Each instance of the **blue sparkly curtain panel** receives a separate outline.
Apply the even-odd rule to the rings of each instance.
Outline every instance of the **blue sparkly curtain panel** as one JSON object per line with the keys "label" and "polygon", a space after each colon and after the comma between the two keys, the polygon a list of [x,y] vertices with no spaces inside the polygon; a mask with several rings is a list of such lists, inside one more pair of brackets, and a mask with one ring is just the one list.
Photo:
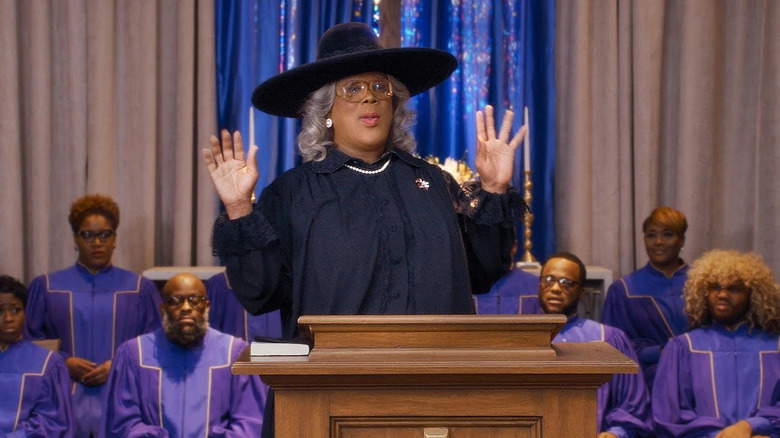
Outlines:
{"label": "blue sparkly curtain panel", "polygon": [[351,21],[365,22],[377,28],[376,5],[370,0],[332,0],[324,1],[276,0],[221,0],[215,2],[217,74],[218,125],[220,129],[240,130],[247,151],[250,143],[259,145],[257,160],[260,177],[256,190],[257,195],[279,175],[299,163],[297,148],[298,120],[276,117],[254,110],[255,139],[249,139],[249,123],[252,92],[257,85],[275,74],[314,60],[320,35],[334,24]]}
{"label": "blue sparkly curtain panel", "polygon": [[[554,73],[554,30],[555,2],[531,0],[464,0],[449,3],[420,0],[404,0],[401,21],[402,47],[433,47],[449,51],[459,59],[458,69],[444,84],[416,99],[418,150],[421,156],[434,155],[443,160],[448,157],[466,160],[473,169],[476,150],[475,113],[487,104],[494,105],[499,123],[505,109],[512,109],[515,113],[513,133],[523,125],[523,108],[528,106],[530,131],[530,158],[532,174],[533,247],[532,252],[538,260],[544,260],[555,251],[553,186],[555,150],[554,116],[555,108]],[[522,191],[524,162],[522,149],[517,150],[513,186]],[[518,225],[518,236],[521,245],[517,256],[522,255],[522,224]]]}
{"label": "blue sparkly curtain panel", "polygon": [[[462,0],[455,2],[416,0],[401,0],[401,45],[407,47],[434,47],[448,51],[458,58],[459,66],[455,73],[441,85],[411,100],[410,105],[418,112],[416,133],[419,155],[465,159],[473,169],[476,150],[475,112],[490,103],[496,108],[499,121],[506,107],[516,112],[513,133],[523,124],[523,107],[529,107],[531,137],[531,166],[533,178],[533,254],[542,261],[555,250],[553,212],[555,139],[554,130],[554,0]],[[378,29],[378,5],[372,0],[293,1],[229,0],[215,2],[218,114],[219,127],[243,132],[246,148],[251,143],[257,144],[260,176],[257,193],[284,171],[298,164],[296,140],[299,124],[297,120],[273,117],[255,110],[255,139],[249,139],[249,117],[251,93],[258,84],[277,73],[314,60],[319,37],[329,26],[346,21],[362,21]],[[523,151],[517,152],[514,186],[522,191]],[[522,223],[517,233],[522,242]]]}

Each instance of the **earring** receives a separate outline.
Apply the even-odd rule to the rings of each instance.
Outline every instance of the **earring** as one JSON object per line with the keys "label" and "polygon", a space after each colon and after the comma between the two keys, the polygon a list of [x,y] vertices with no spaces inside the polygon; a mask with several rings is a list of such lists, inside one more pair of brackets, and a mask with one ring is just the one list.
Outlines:
{"label": "earring", "polygon": [[333,122],[331,118],[327,118],[325,122],[325,126],[328,128],[331,128],[333,124]]}

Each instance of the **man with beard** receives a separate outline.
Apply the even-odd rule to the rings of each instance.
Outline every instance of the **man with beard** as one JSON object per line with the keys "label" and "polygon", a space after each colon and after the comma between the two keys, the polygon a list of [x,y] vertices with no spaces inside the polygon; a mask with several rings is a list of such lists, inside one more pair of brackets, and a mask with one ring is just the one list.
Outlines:
{"label": "man with beard", "polygon": [[759,255],[728,250],[711,250],[693,263],[685,287],[685,308],[692,330],[669,341],[661,356],[652,396],[653,413],[659,437],[712,437],[719,438],[780,437],[780,307],[780,286]]}
{"label": "man with beard", "polygon": [[203,282],[192,274],[177,274],[163,286],[161,310],[163,317],[163,328],[127,341],[117,349],[108,382],[109,390],[102,432],[105,437],[124,436],[176,437],[215,436],[260,436],[265,398],[263,385],[257,376],[235,376],[231,374],[231,365],[248,344],[244,341],[208,327],[209,304]]}
{"label": "man with beard", "polygon": [[[565,326],[553,339],[553,343],[570,342],[606,342],[636,362],[637,357],[627,336],[619,329],[577,316],[577,308],[586,277],[586,267],[576,255],[566,252],[559,252],[550,257],[542,268],[538,288],[539,303],[545,314],[567,314],[568,320]],[[649,395],[640,369],[639,374],[615,374],[611,380],[600,387],[597,393],[597,410],[598,438],[619,438],[652,436],[652,427]]]}

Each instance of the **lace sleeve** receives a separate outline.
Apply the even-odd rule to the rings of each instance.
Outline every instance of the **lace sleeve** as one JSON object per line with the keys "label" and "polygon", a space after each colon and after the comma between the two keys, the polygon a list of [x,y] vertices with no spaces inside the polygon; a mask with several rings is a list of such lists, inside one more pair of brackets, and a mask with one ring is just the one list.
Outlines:
{"label": "lace sleeve", "polygon": [[458,192],[457,203],[457,213],[464,215],[478,224],[487,225],[500,223],[506,226],[511,226],[517,221],[521,221],[525,213],[530,211],[521,196],[514,188],[510,187],[505,194],[497,194],[483,190],[479,181],[469,181],[462,184]]}
{"label": "lace sleeve", "polygon": [[213,254],[221,258],[227,255],[234,255],[251,251],[264,247],[278,238],[277,234],[269,221],[255,204],[253,211],[248,215],[231,221],[224,212],[218,217],[215,223],[212,236]]}

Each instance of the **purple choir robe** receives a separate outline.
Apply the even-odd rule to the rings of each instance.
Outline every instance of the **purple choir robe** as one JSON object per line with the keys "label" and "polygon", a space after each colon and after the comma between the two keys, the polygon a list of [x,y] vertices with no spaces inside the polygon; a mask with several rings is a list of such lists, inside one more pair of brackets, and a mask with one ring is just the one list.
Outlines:
{"label": "purple choir robe", "polygon": [[258,376],[231,375],[231,367],[237,357],[248,345],[245,341],[212,329],[208,330],[201,347],[189,350],[181,348],[168,340],[162,329],[149,333],[124,343],[118,350],[113,363],[110,377],[105,420],[101,432],[104,437],[134,436],[157,437],[259,437],[262,426],[265,394]]}
{"label": "purple choir robe", "polygon": [[539,305],[538,296],[538,287],[539,281],[538,277],[519,268],[515,267],[495,283],[488,293],[474,296],[476,310],[478,314],[539,314],[543,313]]}
{"label": "purple choir robe", "polygon": [[746,321],[732,331],[716,323],[709,327],[695,329],[670,341],[662,353],[652,394],[653,415],[656,423],[656,431],[659,437],[713,437],[722,429],[743,419],[751,424],[754,435],[780,437],[780,336],[769,334],[757,328],[750,330]]}
{"label": "purple choir robe", "polygon": [[[80,357],[100,364],[113,358],[116,348],[123,342],[160,326],[159,291],[152,281],[132,272],[110,265],[94,275],[78,263],[72,267],[37,277],[30,284],[26,315],[26,335],[32,339],[61,339],[61,353],[66,357]],[[74,381],[72,391],[77,436],[87,436],[91,433],[97,435],[104,406],[104,386],[90,387]]]}
{"label": "purple choir robe", "polygon": [[26,340],[21,340],[8,346],[6,350],[0,350],[0,406],[0,437],[73,437],[75,432],[72,422],[73,414],[69,391],[70,381],[67,368],[61,355]]}
{"label": "purple choir robe", "polygon": [[[652,436],[653,429],[650,397],[640,368],[639,374],[615,374],[610,381],[601,386],[597,392],[597,421],[599,432],[611,432],[619,438]],[[636,362],[637,357],[627,336],[619,329],[577,316],[572,316],[564,327],[554,338],[553,343],[572,342],[593,342],[597,341],[606,342]]]}
{"label": "purple choir robe", "polygon": [[259,315],[252,315],[247,312],[238,300],[229,284],[226,273],[222,272],[214,275],[206,281],[207,298],[210,302],[209,321],[210,326],[217,330],[251,342],[256,336],[282,338],[281,322],[279,310]]}
{"label": "purple choir robe", "polygon": [[687,318],[684,312],[683,286],[687,278],[688,265],[682,266],[669,278],[649,263],[646,266],[616,281],[609,287],[605,297],[602,319],[603,323],[621,329],[632,341],[645,377],[648,388],[652,388],[652,384],[655,374],[661,350],[670,339],[683,333],[687,326]]}

